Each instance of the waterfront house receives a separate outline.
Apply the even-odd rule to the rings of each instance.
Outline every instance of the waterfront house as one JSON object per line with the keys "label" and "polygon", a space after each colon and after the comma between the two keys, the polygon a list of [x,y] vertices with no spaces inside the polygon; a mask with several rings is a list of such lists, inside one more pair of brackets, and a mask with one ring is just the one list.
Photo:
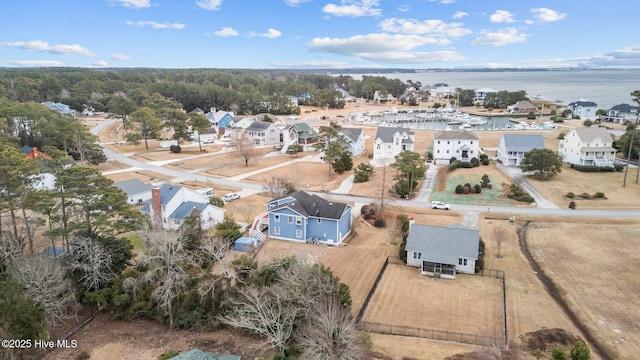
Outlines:
{"label": "waterfront house", "polygon": [[378,127],[374,141],[373,160],[391,160],[392,163],[395,159],[395,156],[405,150],[414,151],[414,144],[415,132],[409,128],[397,127]]}
{"label": "waterfront house", "polygon": [[249,137],[253,139],[254,144],[259,146],[279,144],[281,140],[281,136],[282,130],[275,125],[275,123],[256,120],[249,125],[244,131],[248,132]]}
{"label": "waterfront house", "polygon": [[483,102],[487,95],[493,93],[497,93],[498,91],[491,88],[487,87],[475,90],[475,95],[473,100],[474,104],[476,102]]}
{"label": "waterfront house", "polygon": [[617,150],[613,148],[613,139],[609,133],[605,128],[597,127],[591,127],[589,128],[575,128],[566,134],[559,144],[559,154],[564,162],[571,164],[612,167],[615,160]]}
{"label": "waterfront house", "polygon": [[479,140],[478,136],[471,132],[464,130],[457,131],[443,131],[434,135],[433,156],[436,163],[438,160],[447,162],[453,157],[464,162],[468,162],[473,158],[479,156]]}
{"label": "waterfront house", "polygon": [[594,102],[580,99],[581,100],[568,104],[566,108],[571,111],[571,116],[574,118],[578,118],[582,120],[595,120],[596,118],[597,104]]}
{"label": "waterfront house", "polygon": [[407,265],[418,267],[421,275],[426,275],[450,279],[454,279],[457,273],[475,274],[475,266],[479,253],[479,231],[460,224],[455,224],[447,226],[433,226],[417,224],[411,224],[405,247],[407,255]]}
{"label": "waterfront house", "polygon": [[524,154],[534,149],[541,149],[545,148],[544,141],[542,135],[536,134],[505,134],[501,137],[497,152],[498,160],[506,166],[520,166],[520,163],[524,156]]}
{"label": "waterfront house", "polygon": [[363,129],[359,128],[350,128],[342,127],[340,132],[345,138],[349,147],[348,148],[352,156],[352,157],[356,157],[364,153],[365,149],[365,140],[366,138]]}
{"label": "waterfront house", "polygon": [[624,104],[619,104],[606,111],[606,113],[600,117],[602,121],[618,123],[632,122],[636,122],[638,118],[638,108],[628,104],[622,103]]}
{"label": "waterfront house", "polygon": [[160,187],[151,188],[151,200],[146,203],[140,210],[151,217],[154,227],[161,228],[168,230],[178,230],[187,218],[194,215],[199,214],[202,228],[207,229],[211,228],[224,220],[224,209],[208,204],[208,198],[206,195],[190,189],[170,184],[165,184]]}
{"label": "waterfront house", "polygon": [[528,114],[532,112],[536,113],[537,109],[536,106],[530,102],[525,100],[521,100],[512,105],[507,107],[507,111],[510,113],[519,114]]}
{"label": "waterfront house", "polygon": [[292,241],[322,243],[330,245],[339,245],[351,232],[351,212],[352,206],[348,204],[328,201],[314,194],[310,194],[303,191],[298,191],[272,200],[267,203],[267,212],[258,218],[268,220],[268,235],[272,238]]}

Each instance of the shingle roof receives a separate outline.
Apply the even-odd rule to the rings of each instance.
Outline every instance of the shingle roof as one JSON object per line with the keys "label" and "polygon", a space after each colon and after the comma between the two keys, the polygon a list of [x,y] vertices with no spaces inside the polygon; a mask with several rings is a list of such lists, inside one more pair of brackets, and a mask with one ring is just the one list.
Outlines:
{"label": "shingle roof", "polygon": [[579,106],[592,107],[596,107],[597,105],[595,102],[591,101],[585,101],[581,100],[579,101],[573,102],[568,105],[568,106],[572,107]]}
{"label": "shingle roof", "polygon": [[173,197],[180,191],[181,187],[179,186],[172,185],[168,184],[164,184],[160,189],[161,205],[166,206]]}
{"label": "shingle roof", "polygon": [[260,132],[265,130],[273,124],[273,123],[261,121],[255,121],[244,130],[256,132]]}
{"label": "shingle roof", "polygon": [[443,139],[445,140],[450,139],[448,140],[454,139],[477,140],[479,139],[478,136],[471,132],[464,130],[460,130],[458,131],[443,131],[435,136],[434,135],[434,139]]}
{"label": "shingle roof", "polygon": [[524,134],[504,134],[503,137],[505,148],[509,151],[514,151],[525,152],[529,151],[534,148],[539,149],[545,149],[544,141],[542,135],[534,134],[522,135]]}
{"label": "shingle roof", "polygon": [[443,227],[416,224],[412,224],[410,228],[405,249],[408,251],[416,251],[422,253],[422,260],[439,263],[450,264],[458,264],[458,258],[463,257],[477,259],[478,255],[479,237],[479,231],[464,226],[460,224],[455,224]]}
{"label": "shingle roof", "polygon": [[312,216],[321,218],[340,219],[345,210],[348,205],[344,203],[330,202],[314,194],[309,194],[303,191],[298,191],[280,198],[292,197],[295,200],[283,204],[271,210],[271,211],[283,208],[288,208],[307,217]]}
{"label": "shingle roof", "polygon": [[353,141],[357,141],[360,135],[364,131],[360,128],[346,128],[342,127],[341,131],[347,138]]}
{"label": "shingle roof", "polygon": [[613,140],[611,136],[608,131],[604,128],[596,127],[591,127],[589,128],[576,128],[574,129],[577,135],[581,141],[586,142],[592,141],[599,137],[606,142],[612,142]]}
{"label": "shingle roof", "polygon": [[377,127],[376,139],[380,139],[386,143],[393,142],[393,135],[398,132],[403,133],[407,133],[412,136],[415,132],[409,128],[397,127]]}
{"label": "shingle roof", "polygon": [[148,191],[152,188],[152,184],[147,184],[136,178],[128,180],[119,182],[113,184],[113,186],[117,187],[124,191],[127,195],[131,195],[138,194],[143,192]]}
{"label": "shingle roof", "polygon": [[201,212],[205,210],[208,205],[203,203],[200,203],[192,201],[186,201],[179,205],[168,218],[183,220],[188,217],[192,214],[194,210],[198,210]]}
{"label": "shingle roof", "polygon": [[636,109],[637,108],[629,104],[623,103],[621,104],[619,104],[614,106],[609,110],[614,110],[626,112],[634,112]]}

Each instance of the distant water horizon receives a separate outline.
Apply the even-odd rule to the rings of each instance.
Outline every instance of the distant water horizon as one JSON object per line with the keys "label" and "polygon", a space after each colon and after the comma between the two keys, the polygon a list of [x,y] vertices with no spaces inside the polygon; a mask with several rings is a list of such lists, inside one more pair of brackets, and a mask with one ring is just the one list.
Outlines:
{"label": "distant water horizon", "polygon": [[600,69],[598,70],[558,70],[522,71],[448,71],[444,70],[407,73],[403,72],[348,74],[356,79],[360,79],[364,76],[382,76],[392,79],[399,79],[405,82],[410,79],[414,82],[418,81],[424,86],[430,86],[437,83],[445,83],[454,88],[471,89],[489,88],[499,91],[526,91],[528,98],[540,97],[547,100],[561,103],[565,105],[581,100],[596,102],[598,108],[607,110],[616,105],[624,103],[637,106],[630,94],[636,90],[640,90],[640,69],[614,69],[608,70]]}

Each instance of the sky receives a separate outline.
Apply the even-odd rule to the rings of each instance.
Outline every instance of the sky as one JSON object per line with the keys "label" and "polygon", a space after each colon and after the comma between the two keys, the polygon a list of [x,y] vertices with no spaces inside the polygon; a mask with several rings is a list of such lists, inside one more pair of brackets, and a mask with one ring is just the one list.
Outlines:
{"label": "sky", "polygon": [[132,67],[165,68],[238,68],[261,69],[294,68],[405,68],[409,69],[518,68],[558,68],[571,67],[640,68],[640,23],[634,1],[560,0],[537,1],[521,0],[101,0],[2,0],[0,15],[0,67],[78,67],[101,68]]}

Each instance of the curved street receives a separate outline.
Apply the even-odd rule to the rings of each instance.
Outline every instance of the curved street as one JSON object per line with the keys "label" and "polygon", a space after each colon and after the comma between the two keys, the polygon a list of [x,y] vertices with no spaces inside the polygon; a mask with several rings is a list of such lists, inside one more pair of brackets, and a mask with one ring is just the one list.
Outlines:
{"label": "curved street", "polygon": [[[640,210],[607,210],[595,209],[591,210],[565,209],[560,208],[543,197],[528,184],[521,174],[516,173],[518,169],[510,169],[506,170],[503,166],[502,170],[511,176],[536,199],[537,208],[525,207],[507,207],[503,206],[455,205],[454,210],[462,212],[464,216],[464,224],[471,227],[475,227],[477,223],[477,216],[483,212],[492,212],[512,215],[518,217],[530,215],[561,216],[596,217],[615,218],[629,218],[640,217]],[[219,178],[167,168],[161,165],[136,160],[107,148],[105,144],[99,143],[108,159],[120,162],[133,167],[152,171],[175,178],[195,181],[229,187],[243,188],[243,196],[263,191],[263,185],[259,184],[241,181],[242,176],[231,178]],[[408,200],[400,199],[385,199],[386,203],[419,208],[430,208],[430,202],[429,197],[435,183],[435,175],[438,169],[434,166],[430,166],[426,178],[418,195],[415,199]],[[331,196],[334,200],[359,203],[368,203],[380,200],[376,198],[348,195],[349,181],[353,180],[349,176],[343,185],[334,191],[329,193],[315,192],[318,196]],[[91,131],[96,137],[105,129],[117,121],[111,120],[95,126]],[[289,161],[300,161],[300,159],[294,159]]]}

